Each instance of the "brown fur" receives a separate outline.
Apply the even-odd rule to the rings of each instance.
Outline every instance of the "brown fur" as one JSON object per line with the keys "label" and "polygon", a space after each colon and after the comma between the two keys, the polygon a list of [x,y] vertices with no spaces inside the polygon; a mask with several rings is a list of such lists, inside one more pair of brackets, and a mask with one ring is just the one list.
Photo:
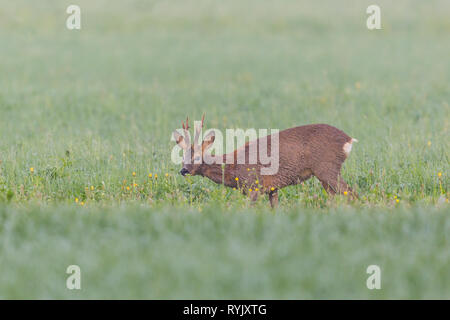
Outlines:
{"label": "brown fur", "polygon": [[[287,186],[300,183],[314,176],[318,178],[327,192],[333,195],[346,192],[355,196],[354,192],[341,178],[341,167],[347,156],[343,149],[344,144],[352,142],[352,138],[337,128],[324,124],[313,124],[287,129],[279,132],[279,169],[276,175],[260,175],[261,163],[253,165],[243,164],[237,164],[237,150],[234,151],[234,164],[225,164],[223,174],[221,164],[213,164],[209,165],[205,163],[190,166],[189,171],[192,175],[199,175],[207,177],[217,183],[223,183],[229,187],[240,188],[245,194],[249,194],[252,200],[257,200],[258,194],[267,193],[272,207],[276,206],[278,202],[277,190]],[[259,140],[248,143],[243,147],[248,161],[250,149],[249,145]],[[271,135],[267,138],[269,153],[271,149]],[[208,147],[203,141],[202,151]],[[224,163],[227,155],[224,155]]]}

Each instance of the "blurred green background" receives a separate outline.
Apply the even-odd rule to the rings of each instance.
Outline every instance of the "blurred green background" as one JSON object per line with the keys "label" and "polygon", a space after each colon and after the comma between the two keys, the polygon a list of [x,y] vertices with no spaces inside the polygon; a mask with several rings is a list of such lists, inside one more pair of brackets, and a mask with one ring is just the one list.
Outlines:
{"label": "blurred green background", "polygon": [[[375,1],[381,8],[382,30],[368,31],[366,9],[373,1],[125,1],[0,1],[0,298],[424,298],[449,298],[450,278],[448,249],[450,225],[448,201],[450,68],[450,1]],[[180,168],[170,162],[171,133],[187,115],[198,120],[205,111],[207,128],[283,128],[312,123],[328,123],[359,139],[343,169],[344,178],[361,194],[356,202],[341,197],[329,198],[315,180],[282,190],[279,210],[270,212],[266,198],[251,206],[247,198],[199,177],[185,179],[176,174]],[[79,264],[86,279],[80,293],[65,289],[65,268],[70,264]],[[383,272],[383,289],[374,293],[365,287],[366,267],[379,262]],[[81,30],[66,29],[67,8],[71,3],[81,6]]]}

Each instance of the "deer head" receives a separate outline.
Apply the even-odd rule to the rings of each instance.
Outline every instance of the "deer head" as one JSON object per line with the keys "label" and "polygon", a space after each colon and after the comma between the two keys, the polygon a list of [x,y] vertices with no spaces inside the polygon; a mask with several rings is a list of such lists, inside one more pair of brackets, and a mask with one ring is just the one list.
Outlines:
{"label": "deer head", "polygon": [[183,166],[180,172],[183,176],[187,174],[195,175],[202,172],[203,166],[208,166],[203,160],[205,153],[212,145],[215,139],[215,134],[212,130],[208,135],[204,137],[202,142],[203,143],[199,144],[199,140],[203,127],[205,114],[202,117],[201,125],[194,128],[195,130],[194,142],[191,144],[190,140],[189,125],[188,119],[187,117],[185,124],[182,120],[182,125],[184,133],[184,136],[177,131],[173,131],[173,135],[177,144],[183,149]]}

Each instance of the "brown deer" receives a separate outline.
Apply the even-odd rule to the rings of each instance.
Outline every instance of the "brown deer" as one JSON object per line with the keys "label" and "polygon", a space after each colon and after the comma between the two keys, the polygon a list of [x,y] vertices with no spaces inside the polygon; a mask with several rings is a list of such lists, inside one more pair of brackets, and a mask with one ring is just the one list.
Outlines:
{"label": "brown deer", "polygon": [[[273,134],[247,143],[232,153],[222,155],[218,157],[221,161],[212,162],[202,160],[211,160],[212,155],[205,152],[214,144],[215,134],[213,130],[203,138],[203,143],[199,144],[199,139],[204,120],[203,114],[201,125],[195,129],[194,143],[190,144],[189,124],[186,118],[186,123],[182,122],[184,136],[174,130],[173,134],[176,142],[183,150],[183,166],[180,172],[183,176],[187,174],[204,176],[219,184],[238,189],[255,201],[260,194],[268,194],[271,206],[275,207],[278,203],[278,190],[284,187],[300,183],[314,176],[318,178],[327,192],[332,195],[337,193],[350,195],[356,197],[356,193],[343,181],[340,171],[343,163],[351,151],[353,142],[358,142],[342,131],[332,126],[324,124],[315,124],[296,127],[280,131],[276,141]],[[278,171],[270,175],[261,175],[261,170],[268,166],[259,162],[260,156],[255,164],[241,164],[237,161],[240,154],[245,155],[245,159],[249,159],[252,153],[262,150],[258,142],[264,138],[268,153],[278,149]],[[278,148],[272,148],[272,140],[278,143]],[[252,144],[257,144],[257,148],[252,148]],[[231,163],[226,159],[232,159]]]}

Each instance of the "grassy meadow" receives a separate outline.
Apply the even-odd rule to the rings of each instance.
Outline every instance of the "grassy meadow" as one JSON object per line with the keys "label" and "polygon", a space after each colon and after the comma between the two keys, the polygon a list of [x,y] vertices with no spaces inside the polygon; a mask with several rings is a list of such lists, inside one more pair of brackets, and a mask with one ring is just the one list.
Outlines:
{"label": "grassy meadow", "polygon": [[[238,0],[222,1],[110,1],[102,0],[52,1],[0,0],[0,298],[69,298],[229,299],[430,298],[450,298],[449,128],[450,124],[450,3],[445,0],[417,1],[376,1],[381,8],[382,30],[368,31],[366,8],[374,1],[274,1]],[[206,111],[206,128],[284,128],[313,123],[330,123],[359,140],[343,168],[344,179],[360,194],[357,201],[344,196],[328,197],[316,179],[281,190],[279,207],[272,212],[265,197],[252,204],[245,196],[200,177],[182,177],[170,157],[174,144],[170,136],[186,116],[198,120]],[[79,264],[82,274],[82,290],[66,289],[66,266]],[[81,8],[81,30],[66,29],[66,7],[76,2]],[[380,266],[382,273],[382,290],[368,290],[366,268],[373,263]]]}

